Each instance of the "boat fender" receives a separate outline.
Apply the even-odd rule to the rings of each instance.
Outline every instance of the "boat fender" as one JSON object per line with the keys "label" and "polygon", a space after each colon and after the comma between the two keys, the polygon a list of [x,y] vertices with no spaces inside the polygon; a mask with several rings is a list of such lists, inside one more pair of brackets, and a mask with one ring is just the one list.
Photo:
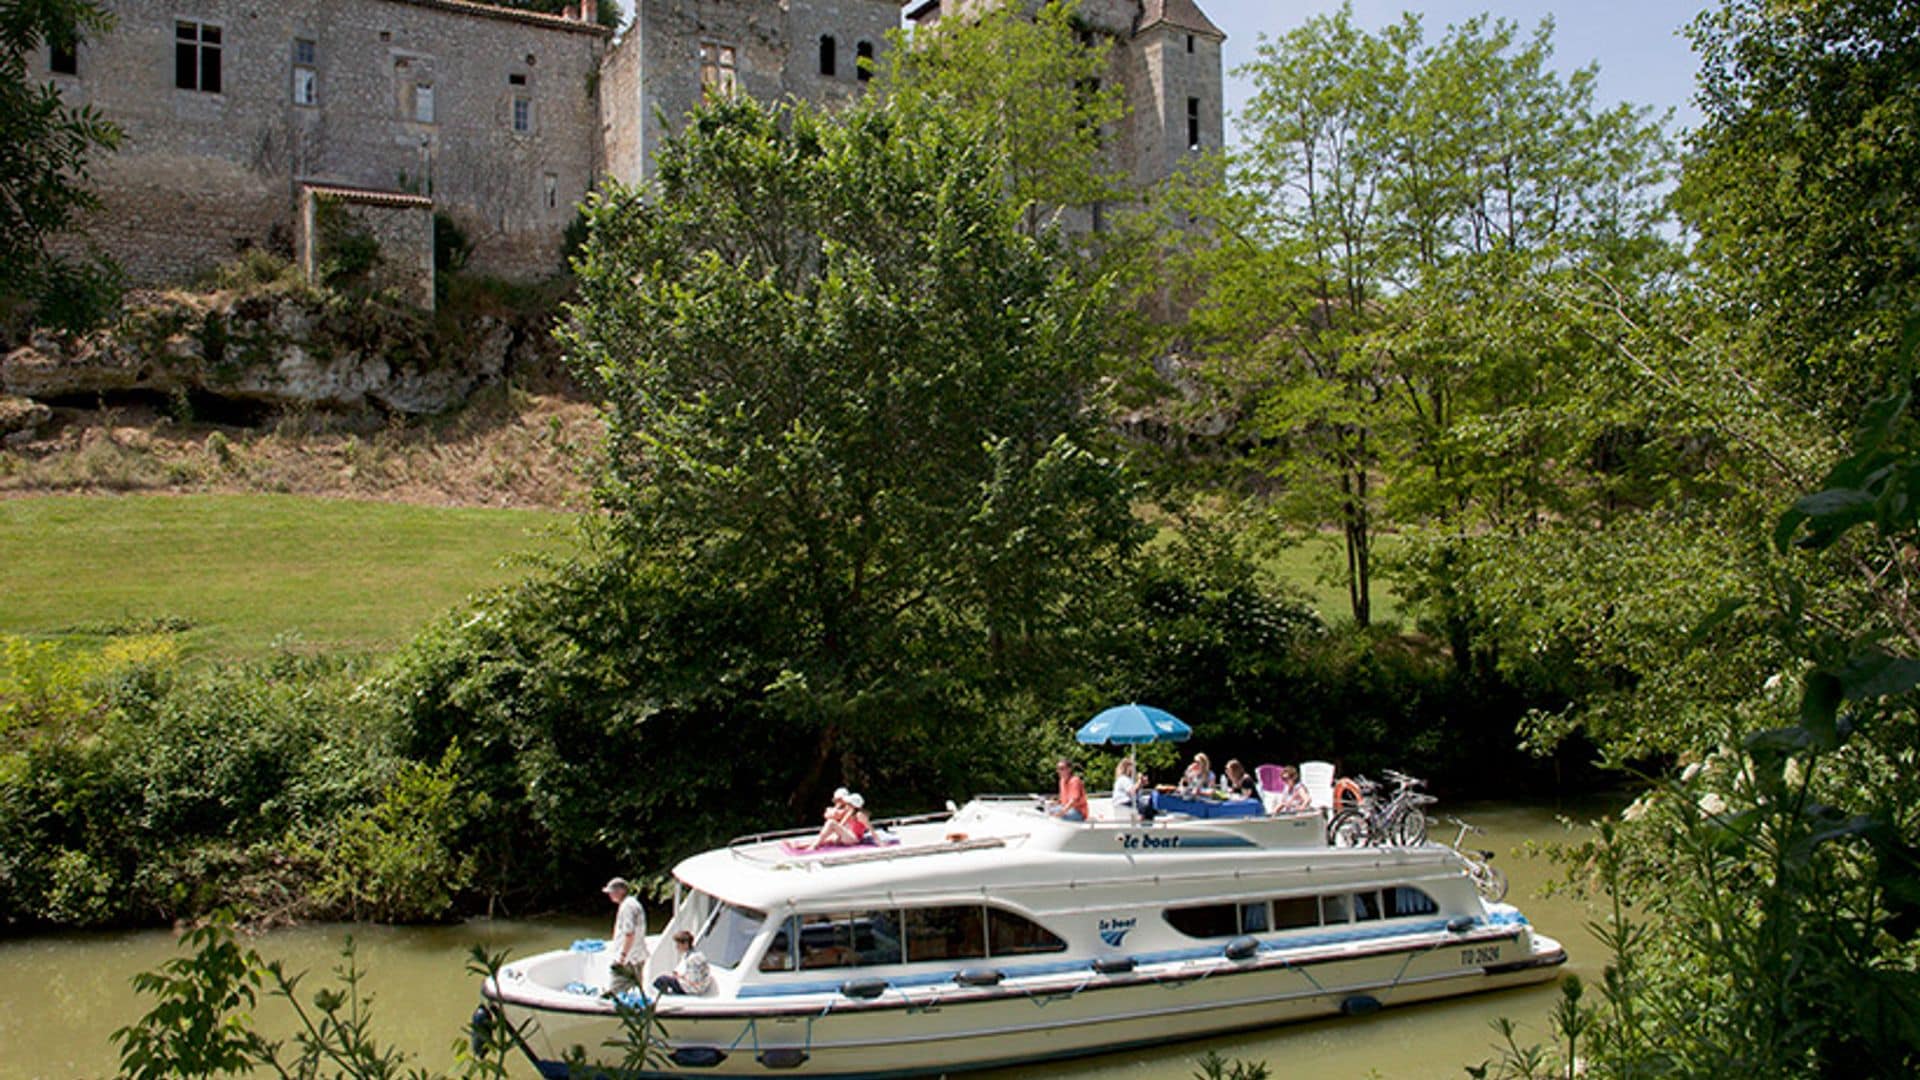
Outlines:
{"label": "boat fender", "polygon": [[1133,971],[1136,965],[1134,958],[1130,956],[1104,956],[1095,958],[1091,964],[1094,971],[1101,974],[1123,974]]}
{"label": "boat fender", "polygon": [[849,980],[841,985],[840,992],[846,997],[869,1000],[877,998],[887,990],[890,985],[886,979],[870,978]]}
{"label": "boat fender", "polygon": [[493,1015],[484,1004],[476,1007],[470,1019],[470,1044],[474,1057],[484,1059],[487,1050],[487,1046],[491,1039]]}
{"label": "boat fender", "polygon": [[1226,958],[1233,960],[1245,960],[1253,957],[1259,952],[1259,942],[1252,936],[1242,935],[1234,938],[1225,945],[1223,952]]}
{"label": "boat fender", "polygon": [[1363,794],[1358,784],[1350,778],[1340,778],[1333,786],[1333,805],[1336,810],[1348,808],[1359,808],[1363,802]]}
{"label": "boat fender", "polygon": [[1349,1016],[1363,1016],[1379,1011],[1382,1006],[1378,1000],[1370,995],[1361,994],[1350,996],[1343,1000],[1340,1007],[1341,1014]]}
{"label": "boat fender", "polygon": [[998,985],[1005,976],[1000,970],[993,968],[969,968],[959,971],[954,979],[955,983],[964,986],[989,987]]}
{"label": "boat fender", "polygon": [[685,1067],[705,1068],[718,1066],[726,1059],[727,1053],[715,1047],[681,1047],[672,1051],[668,1056],[673,1063]]}
{"label": "boat fender", "polygon": [[1470,916],[1459,916],[1449,920],[1446,925],[1447,930],[1453,933],[1463,933],[1473,928],[1477,920]]}
{"label": "boat fender", "polygon": [[798,1048],[789,1047],[768,1049],[760,1053],[757,1058],[760,1064],[770,1069],[786,1069],[795,1068],[809,1060],[809,1053]]}

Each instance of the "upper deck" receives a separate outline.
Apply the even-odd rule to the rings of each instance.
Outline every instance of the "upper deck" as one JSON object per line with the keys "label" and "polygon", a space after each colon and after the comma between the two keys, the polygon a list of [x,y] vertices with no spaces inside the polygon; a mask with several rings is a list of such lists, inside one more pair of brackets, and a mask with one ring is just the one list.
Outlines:
{"label": "upper deck", "polygon": [[1361,870],[1433,860],[1419,849],[1349,849],[1328,847],[1322,813],[1309,811],[1273,817],[1209,819],[1164,814],[1150,821],[1128,818],[1069,822],[1045,814],[1038,796],[989,796],[972,801],[950,813],[879,823],[877,844],[804,851],[795,846],[811,838],[811,831],[751,836],[682,861],[673,872],[683,884],[735,902],[761,908],[842,902],[958,899],[1011,890],[1134,887],[1144,880],[1162,883],[1185,878],[1317,870]]}

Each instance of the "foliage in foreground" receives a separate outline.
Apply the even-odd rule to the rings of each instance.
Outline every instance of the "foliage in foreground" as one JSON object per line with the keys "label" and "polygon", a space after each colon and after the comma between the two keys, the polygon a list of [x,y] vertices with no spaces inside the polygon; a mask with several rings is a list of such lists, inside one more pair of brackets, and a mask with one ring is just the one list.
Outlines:
{"label": "foliage in foreground", "polygon": [[86,37],[108,31],[113,17],[94,0],[33,0],[0,6],[0,327],[4,327],[7,304],[24,303],[32,317],[43,323],[78,330],[94,323],[117,297],[118,271],[106,258],[73,259],[57,254],[49,245],[99,202],[87,186],[91,154],[117,146],[121,132],[92,106],[68,107],[55,86],[29,77],[29,63],[51,43],[75,49]]}

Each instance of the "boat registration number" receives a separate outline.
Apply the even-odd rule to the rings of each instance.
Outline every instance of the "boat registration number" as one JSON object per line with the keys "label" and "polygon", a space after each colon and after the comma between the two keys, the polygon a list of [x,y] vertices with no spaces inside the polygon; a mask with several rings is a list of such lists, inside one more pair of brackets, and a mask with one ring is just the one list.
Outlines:
{"label": "boat registration number", "polygon": [[1498,962],[1500,958],[1500,949],[1498,945],[1467,948],[1461,951],[1461,962],[1463,966],[1474,966]]}

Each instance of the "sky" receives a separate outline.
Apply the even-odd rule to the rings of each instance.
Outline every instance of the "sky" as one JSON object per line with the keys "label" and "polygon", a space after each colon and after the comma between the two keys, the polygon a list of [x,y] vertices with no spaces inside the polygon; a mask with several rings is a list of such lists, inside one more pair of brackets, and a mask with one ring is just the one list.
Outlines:
{"label": "sky", "polygon": [[[1447,28],[1482,12],[1509,19],[1529,34],[1545,17],[1553,18],[1555,60],[1564,72],[1598,62],[1597,104],[1604,108],[1623,102],[1674,110],[1674,133],[1699,120],[1691,102],[1696,60],[1680,31],[1706,4],[1698,0],[1585,0],[1579,3],[1548,0],[1432,0],[1410,3],[1400,0],[1353,0],[1354,18],[1363,27],[1375,31],[1410,10],[1420,14],[1430,41]],[[1229,36],[1225,46],[1226,102],[1230,114],[1237,112],[1250,92],[1245,80],[1234,77],[1233,70],[1253,59],[1260,36],[1277,38],[1316,15],[1338,11],[1341,0],[1196,0],[1201,9]]]}

